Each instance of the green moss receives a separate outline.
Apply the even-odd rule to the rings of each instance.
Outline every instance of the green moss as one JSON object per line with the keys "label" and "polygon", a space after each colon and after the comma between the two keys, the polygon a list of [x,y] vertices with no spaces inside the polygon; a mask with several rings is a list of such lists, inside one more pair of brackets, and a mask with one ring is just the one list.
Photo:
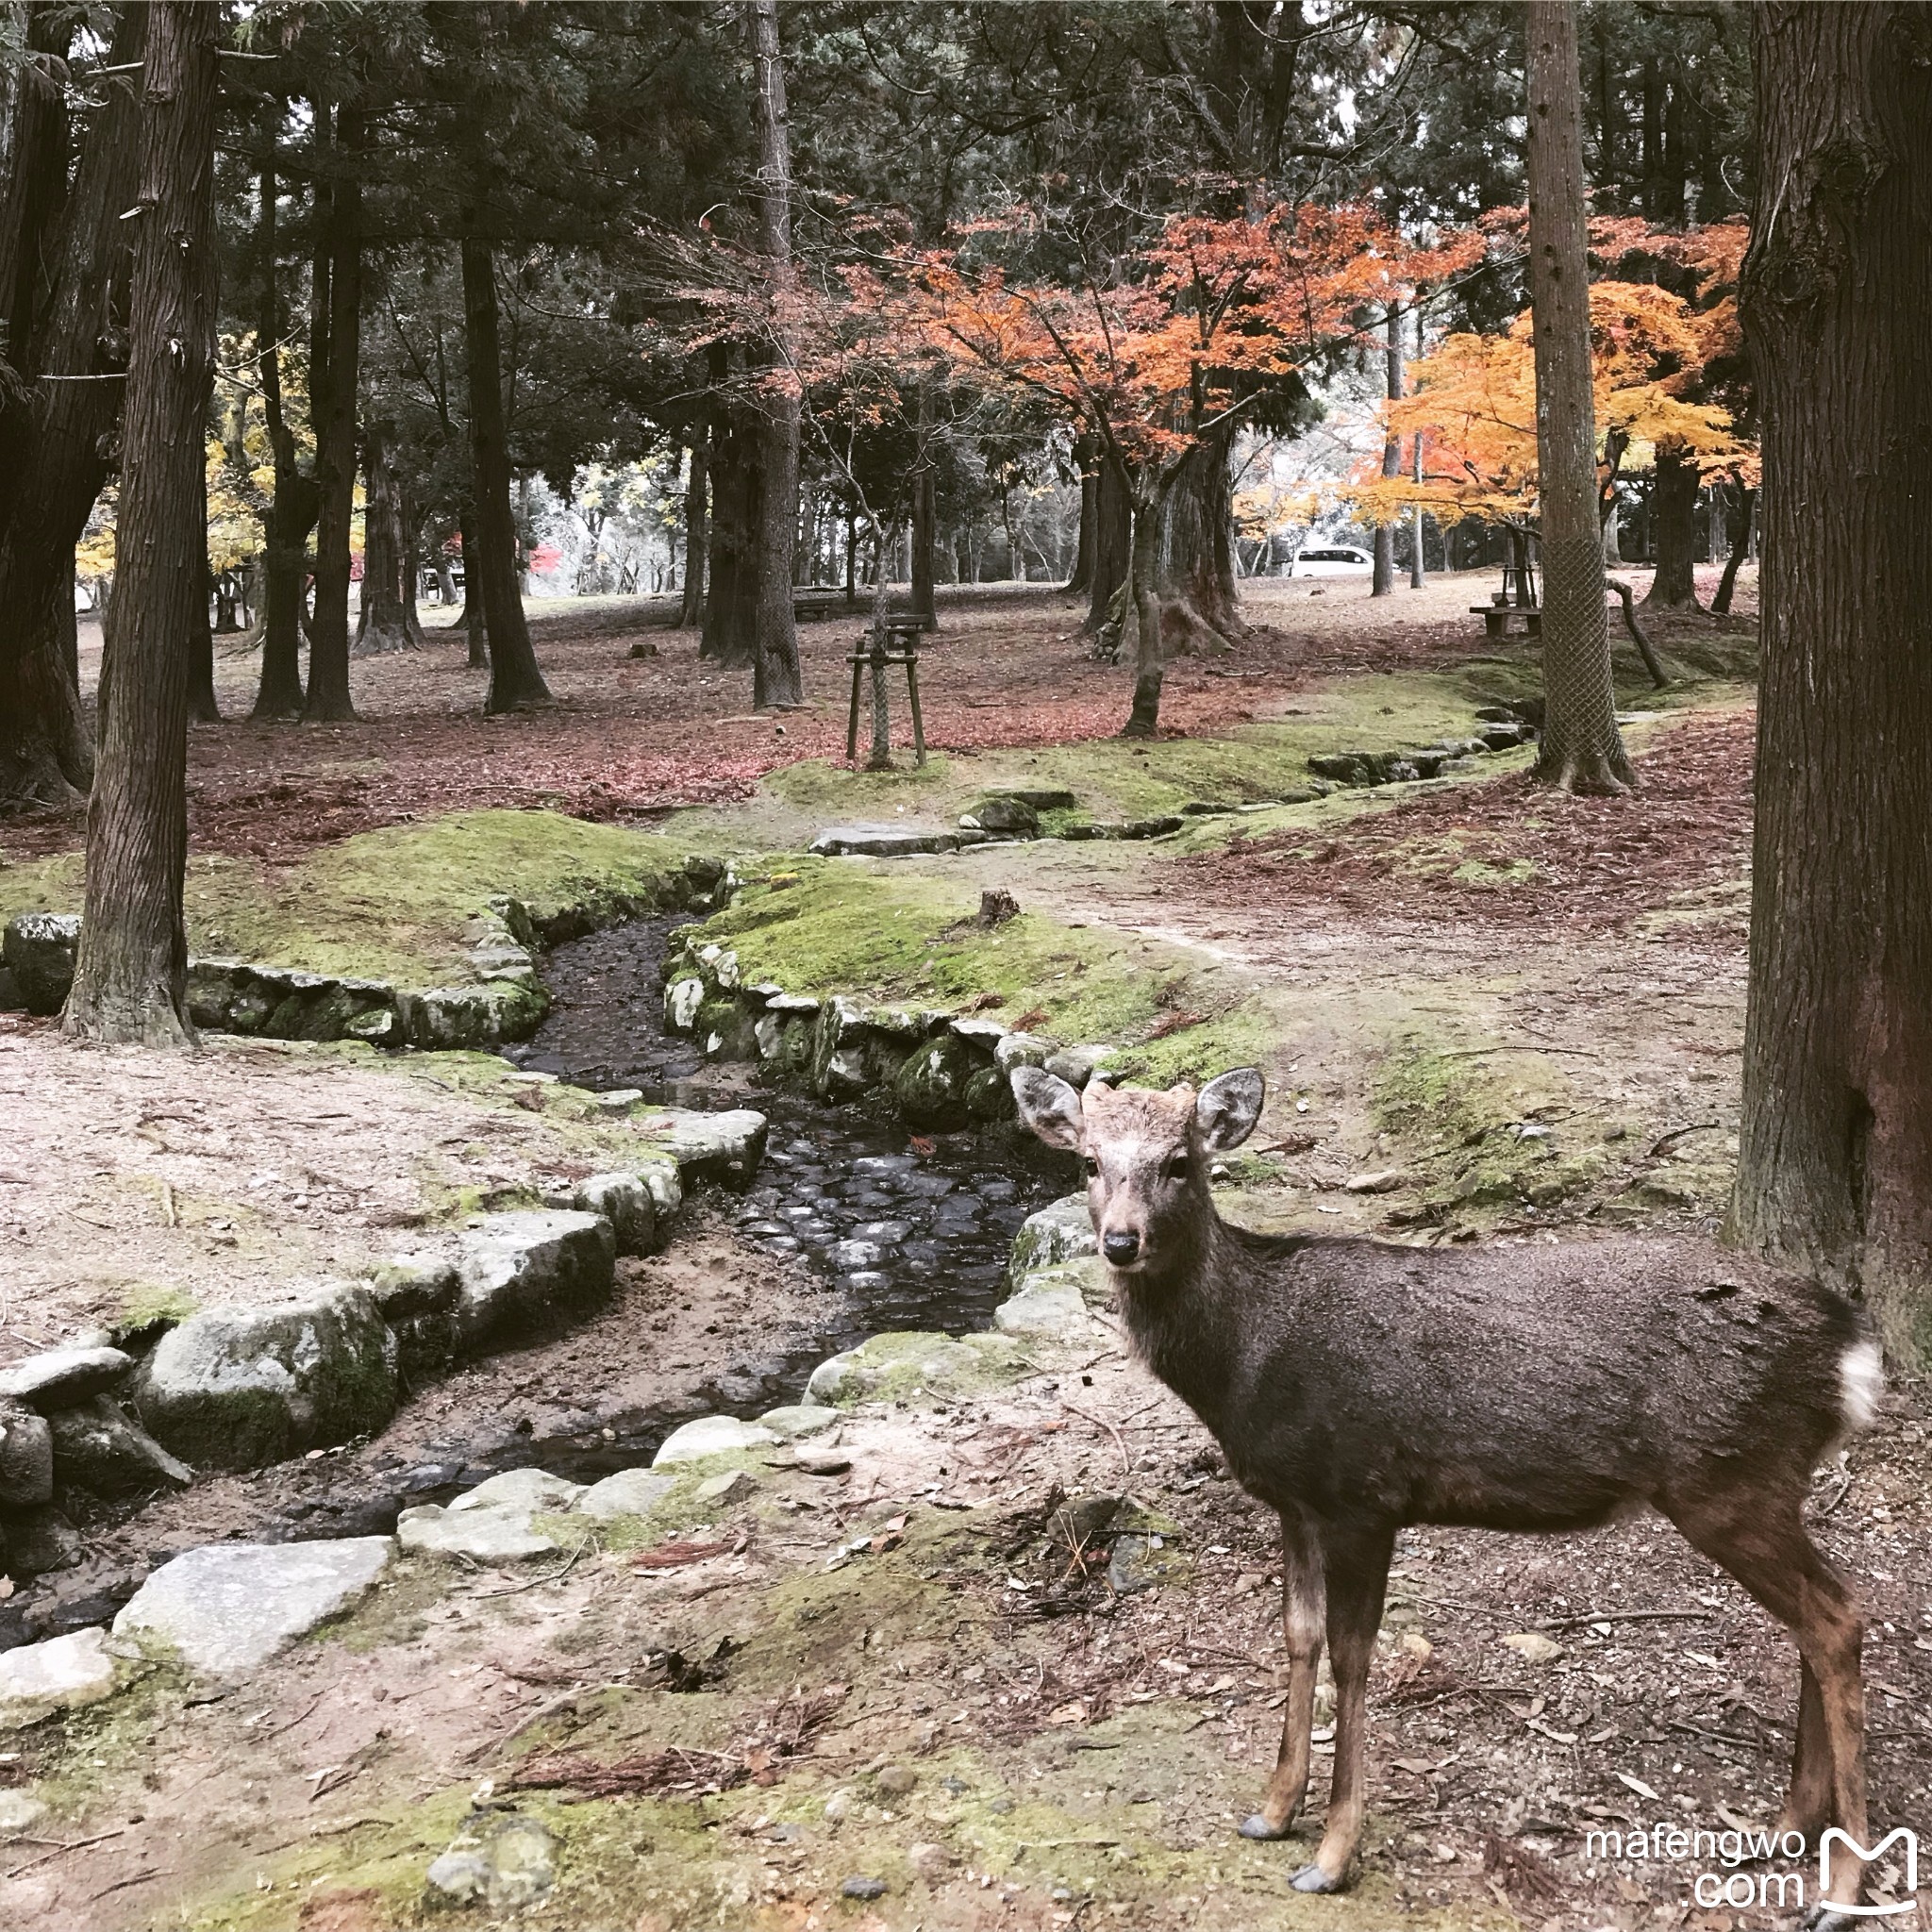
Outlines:
{"label": "green moss", "polygon": [[1179,949],[1024,913],[990,931],[976,924],[976,900],[951,885],[895,867],[874,871],[842,861],[799,860],[795,885],[748,884],[731,907],[691,931],[693,944],[714,941],[736,950],[745,982],[768,980],[805,995],[848,994],[869,1003],[954,1008],[991,995],[996,1015],[1010,1025],[1030,1015],[1030,1026],[1064,1041],[1109,1043],[1124,1048],[1121,1065],[1134,1077],[1161,1082],[1208,1074],[1265,1057],[1270,1031],[1262,1010]]}
{"label": "green moss", "polygon": [[[317,848],[288,868],[221,854],[196,854],[187,869],[186,901],[191,948],[197,954],[418,985],[468,981],[466,927],[495,894],[517,896],[542,921],[571,907],[610,907],[622,902],[671,904],[668,887],[687,849],[661,838],[551,812],[491,809],[457,813],[420,824],[386,827]],[[73,856],[0,868],[0,917],[33,908],[78,910],[82,892],[82,861]]]}
{"label": "green moss", "polygon": [[1378,1123],[1417,1148],[1411,1163],[1429,1177],[1423,1191],[1424,1206],[1439,1211],[1529,1203],[1553,1207],[1593,1184],[1607,1162],[1600,1140],[1569,1149],[1551,1132],[1520,1132],[1555,1113],[1568,1112],[1569,1085],[1547,1059],[1532,1050],[1442,1050],[1410,1041],[1387,1055],[1374,1080],[1374,1113]]}
{"label": "green moss", "polygon": [[180,1323],[197,1311],[199,1304],[192,1294],[176,1287],[142,1283],[129,1289],[123,1295],[116,1318],[117,1325],[128,1328],[140,1328],[158,1322]]}

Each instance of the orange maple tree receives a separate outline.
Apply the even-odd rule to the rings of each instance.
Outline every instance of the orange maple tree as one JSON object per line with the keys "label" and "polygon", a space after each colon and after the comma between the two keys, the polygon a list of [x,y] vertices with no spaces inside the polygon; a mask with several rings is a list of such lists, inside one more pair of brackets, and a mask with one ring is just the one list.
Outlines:
{"label": "orange maple tree", "polygon": [[[1246,218],[1175,217],[1108,278],[1060,283],[1019,280],[974,245],[924,253],[907,262],[908,317],[963,369],[1045,398],[1068,423],[1092,435],[1131,505],[1132,534],[1127,587],[1135,622],[1135,693],[1125,737],[1156,734],[1165,650],[1186,640],[1186,614],[1166,607],[1157,580],[1155,548],[1169,497],[1190,461],[1272,398],[1301,394],[1311,372],[1357,335],[1365,310],[1376,313],[1420,281],[1443,278],[1482,257],[1483,239],[1461,233],[1424,246],[1406,240],[1369,207],[1278,207]],[[1024,216],[996,231],[1009,241],[1024,225]]]}

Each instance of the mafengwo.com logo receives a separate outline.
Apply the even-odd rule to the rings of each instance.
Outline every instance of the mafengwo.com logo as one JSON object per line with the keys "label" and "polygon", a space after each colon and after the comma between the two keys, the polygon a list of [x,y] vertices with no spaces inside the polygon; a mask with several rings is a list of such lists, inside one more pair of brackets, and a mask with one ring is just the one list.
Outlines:
{"label": "mafengwo.com logo", "polygon": [[1759,1907],[1800,1911],[1829,1898],[1847,1859],[1866,1868],[1868,1903],[1834,1906],[1836,1913],[1874,1920],[1895,1919],[1917,1910],[1918,1839],[1912,1829],[1895,1828],[1868,1848],[1838,1827],[1827,1828],[1820,1838],[1814,1876],[1804,1834],[1737,1828],[1722,1830],[1661,1824],[1624,1831],[1599,1829],[1586,1833],[1586,1857],[1613,1867],[1659,1863],[1698,1867],[1689,1884],[1692,1902],[1700,1907],[1742,1909]]}

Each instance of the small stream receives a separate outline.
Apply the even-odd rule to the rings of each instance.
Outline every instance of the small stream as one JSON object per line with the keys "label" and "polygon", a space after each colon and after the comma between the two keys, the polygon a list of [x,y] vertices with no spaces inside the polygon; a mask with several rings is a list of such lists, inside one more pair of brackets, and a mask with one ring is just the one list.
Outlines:
{"label": "small stream", "polygon": [[[703,1064],[692,1041],[663,1031],[661,970],[672,917],[620,925],[554,948],[543,964],[554,1006],[535,1039],[505,1051],[511,1062],[598,1091],[636,1087],[654,1104],[705,1109],[755,1106],[771,1122],[765,1159],[745,1192],[705,1197],[741,1244],[777,1268],[807,1270],[824,1316],[808,1329],[725,1343],[686,1396],[645,1407],[622,1407],[591,1373],[538,1427],[469,1406],[447,1435],[405,1443],[389,1436],[230,1480],[225,1532],[275,1542],[390,1533],[403,1507],[442,1501],[505,1469],[536,1464],[581,1483],[650,1461],[667,1432],[706,1410],[749,1416],[800,1398],[812,1369],[825,1357],[888,1329],[984,1329],[1002,1295],[1009,1243],[1024,1219],[1071,1185],[1063,1164],[1041,1149],[975,1133],[916,1138],[897,1120],[763,1086],[754,1067]],[[84,1529],[109,1540],[77,1566],[44,1574],[0,1609],[0,1648],[110,1619],[155,1564],[208,1535],[192,1498],[198,1491],[153,1506],[103,1503],[85,1515]],[[201,1532],[182,1541],[176,1522],[192,1513]]]}
{"label": "small stream", "polygon": [[775,1261],[805,1266],[832,1289],[824,1333],[783,1375],[763,1377],[756,1390],[719,1389],[722,1407],[794,1399],[815,1362],[874,1333],[908,1327],[962,1331],[987,1327],[1001,1297],[1010,1242],[1025,1217],[1064,1191],[1068,1182],[1042,1149],[994,1153],[991,1140],[974,1133],[916,1138],[902,1122],[761,1085],[753,1070],[741,1066],[704,1067],[693,1041],[664,1032],[662,962],[675,917],[618,926],[558,947],[544,964],[554,1007],[533,1041],[505,1052],[515,1064],[601,1091],[636,1087],[653,1103],[706,1109],[752,1105],[771,1121],[766,1158],[750,1189],[727,1209],[736,1235]]}

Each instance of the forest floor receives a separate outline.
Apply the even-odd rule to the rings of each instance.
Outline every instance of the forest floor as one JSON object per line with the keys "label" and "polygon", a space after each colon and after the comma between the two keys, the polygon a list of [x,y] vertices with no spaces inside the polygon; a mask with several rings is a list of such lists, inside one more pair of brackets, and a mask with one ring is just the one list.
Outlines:
{"label": "forest floor", "polygon": [[[0,1752],[0,1785],[30,1783],[56,1806],[36,1838],[0,1847],[0,1917],[58,1931],[169,1926],[388,1932],[424,1918],[423,1872],[471,1812],[562,1766],[563,1785],[514,1793],[561,1841],[558,1888],[528,1922],[592,1932],[1237,1927],[1757,1928],[1774,1914],[1696,1907],[1697,1865],[1592,1859],[1587,1830],[1768,1822],[1781,1799],[1796,1677],[1790,1647],[1737,1590],[1654,1519],[1534,1541],[1430,1529],[1405,1537],[1372,1690],[1374,1787],[1362,1888],[1346,1900],[1300,1900],[1282,1884],[1303,1851],[1234,1837],[1272,1763],[1280,1696],[1268,1523],[1222,1474],[1206,1434],[1107,1337],[1006,1387],[870,1407],[844,1423],[837,1478],[754,1457],[751,1496],[666,1528],[698,1553],[659,1568],[617,1546],[512,1573],[406,1559],[360,1611],[248,1683],[212,1698],[168,1674]],[[1492,774],[1355,793],[1198,826],[1151,845],[1041,842],[804,874],[855,890],[855,927],[903,913],[942,936],[997,885],[1060,947],[1172,993],[1141,1035],[1153,1055],[1202,1036],[1253,1041],[1272,1095],[1235,1212],[1258,1224],[1426,1241],[1591,1239],[1612,1230],[1716,1227],[1736,1153],[1754,717],[1715,624],[1689,616],[1657,626],[1667,658],[1695,669],[1627,727],[1642,788],[1624,802],[1552,798],[1504,758]],[[1230,660],[1175,667],[1166,739],[1142,759],[1111,742],[1128,680],[1081,653],[1070,604],[984,595],[928,653],[930,775],[870,781],[841,773],[843,624],[806,630],[809,680],[831,703],[777,724],[741,714],[742,677],[700,682],[693,640],[615,609],[540,620],[539,648],[565,707],[540,720],[481,720],[479,681],[446,648],[358,665],[359,725],[196,729],[199,848],[288,862],[331,840],[462,806],[528,804],[658,823],[669,844],[774,853],[835,819],[902,815],[942,824],[985,783],[1033,772],[1136,809],[1221,786],[1264,800],[1312,748],[1424,741],[1527,661],[1470,636],[1484,577],[1371,604],[1364,586],[1256,585],[1260,631]],[[60,1220],[106,1187],[168,1242],[208,1241],[195,1203],[220,1160],[279,1175],[261,1235],[334,1267],[451,1189],[575,1151],[476,1091],[428,1089],[397,1067],[224,1041],[157,1108],[152,1069],[73,1059],[43,1023],[9,1023],[0,1052],[22,1094],[74,1091],[8,1140],[7,1209],[40,1294],[58,1288]],[[672,1346],[693,1372],[797,1325],[799,1285],[712,1225],[702,1204],[670,1254],[631,1272],[608,1317],[563,1341],[501,1357],[419,1397],[385,1436],[407,1456],[521,1409],[637,1399]],[[1926,1389],[1907,1382],[1817,1491],[1815,1528],[1867,1602],[1874,1818],[1932,1827],[1932,1517]],[[1054,1490],[1127,1494],[1166,1524],[1180,1560],[1136,1595],[1097,1587],[1047,1618],[1022,1548]],[[283,1476],[199,1487],[124,1533],[126,1551],[242,1531]],[[792,941],[801,976],[885,965],[835,927]],[[147,1273],[84,1245],[67,1276]],[[75,828],[42,824],[7,849],[58,851]],[[161,1182],[192,1210],[160,1228]],[[874,1902],[843,1895],[853,1875],[885,1884]]]}

